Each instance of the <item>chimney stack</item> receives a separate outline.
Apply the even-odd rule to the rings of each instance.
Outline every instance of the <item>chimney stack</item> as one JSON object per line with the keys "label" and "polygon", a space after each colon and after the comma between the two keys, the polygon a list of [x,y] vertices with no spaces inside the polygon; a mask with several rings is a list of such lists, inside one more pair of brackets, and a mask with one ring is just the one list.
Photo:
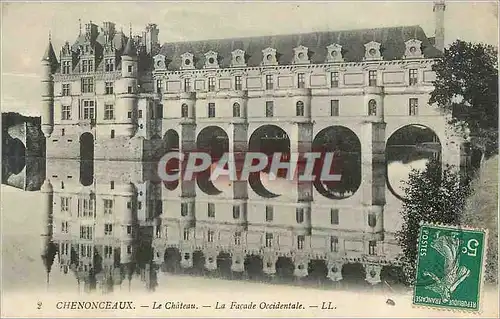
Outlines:
{"label": "chimney stack", "polygon": [[435,16],[435,47],[441,51],[442,53],[444,50],[445,33],[444,22],[444,14],[446,5],[444,0],[435,0],[433,9]]}

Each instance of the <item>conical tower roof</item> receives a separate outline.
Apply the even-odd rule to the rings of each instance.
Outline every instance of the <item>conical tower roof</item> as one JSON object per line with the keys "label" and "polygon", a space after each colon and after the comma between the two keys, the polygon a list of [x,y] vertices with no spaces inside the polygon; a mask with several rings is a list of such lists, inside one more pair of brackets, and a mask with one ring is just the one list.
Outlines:
{"label": "conical tower roof", "polygon": [[123,56],[137,57],[137,50],[133,42],[132,36],[131,38],[130,36],[126,44],[125,48],[123,52]]}
{"label": "conical tower roof", "polygon": [[42,58],[42,61],[47,61],[51,63],[57,63],[57,57],[53,48],[51,41],[49,39],[49,42],[44,54]]}

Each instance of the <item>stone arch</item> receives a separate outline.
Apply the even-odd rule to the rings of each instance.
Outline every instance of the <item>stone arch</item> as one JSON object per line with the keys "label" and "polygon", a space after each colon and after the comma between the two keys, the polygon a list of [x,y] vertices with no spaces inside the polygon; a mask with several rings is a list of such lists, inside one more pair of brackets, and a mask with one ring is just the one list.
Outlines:
{"label": "stone arch", "polygon": [[174,247],[170,247],[165,250],[164,261],[164,267],[166,271],[171,272],[175,271],[178,269],[181,258],[181,255],[180,250]]}
{"label": "stone arch", "polygon": [[361,143],[357,135],[349,128],[342,126],[328,126],[317,133],[313,140],[312,147],[313,152],[318,152],[323,154],[333,152],[334,157],[330,171],[331,174],[341,174],[341,181],[321,181],[320,176],[323,165],[321,160],[317,161],[317,165],[315,165],[315,173],[316,179],[313,184],[317,191],[323,196],[330,199],[343,199],[348,198],[355,194],[361,184]]}
{"label": "stone arch", "polygon": [[94,174],[94,137],[91,132],[86,132],[81,135],[79,140],[80,146],[80,183],[84,186],[88,186],[93,184]]}
{"label": "stone arch", "polygon": [[278,257],[276,264],[276,270],[277,274],[281,279],[286,280],[290,280],[294,278],[294,274],[295,266],[291,257],[286,257],[280,256],[282,257]]}
{"label": "stone arch", "polygon": [[244,268],[250,279],[258,279],[263,277],[263,260],[262,256],[251,254],[253,255],[247,255],[245,258],[244,264]]}
{"label": "stone arch", "polygon": [[202,250],[195,250],[193,253],[193,269],[196,273],[197,272],[203,273],[205,269],[205,256]]}
{"label": "stone arch", "polygon": [[263,184],[262,179],[268,176],[272,157],[275,152],[284,154],[284,156],[290,155],[290,140],[289,136],[285,130],[275,125],[268,124],[256,128],[250,136],[248,144],[248,148],[249,152],[258,152],[266,154],[269,160],[266,168],[261,172],[257,172],[249,174],[248,182],[253,191],[260,196],[267,198],[272,198],[280,196],[280,195],[273,192],[266,188]]}
{"label": "stone arch", "polygon": [[196,141],[197,152],[202,152],[210,154],[212,161],[212,165],[204,171],[197,174],[196,177],[198,187],[205,193],[209,195],[218,195],[222,193],[222,191],[218,189],[210,179],[210,175],[218,160],[219,161],[223,154],[229,152],[229,138],[227,132],[219,126],[208,126],[204,128],[197,134]]}
{"label": "stone arch", "polygon": [[391,193],[400,200],[403,198],[402,181],[407,178],[412,168],[419,169],[424,169],[428,161],[432,159],[437,160],[441,162],[442,146],[441,142],[436,132],[427,126],[419,124],[407,124],[396,129],[388,138],[386,144],[386,184]]}
{"label": "stone arch", "polygon": [[232,259],[230,254],[226,252],[221,252],[217,255],[216,260],[217,268],[220,275],[225,276],[226,276],[230,275],[232,271],[231,269],[232,263]]}
{"label": "stone arch", "polygon": [[[162,153],[160,157],[169,152],[178,152],[179,148],[180,140],[179,135],[176,130],[170,129],[165,132],[161,142],[162,144],[161,150]],[[175,159],[171,159],[167,164],[165,168],[169,174],[173,174],[179,170],[179,161]],[[173,181],[163,181],[164,186],[169,190],[175,190],[179,183],[178,179]]]}
{"label": "stone arch", "polygon": [[12,174],[15,175],[19,174],[24,168],[26,164],[26,160],[25,156],[26,152],[26,148],[23,142],[18,138],[10,139],[6,137],[7,143],[3,146],[7,149],[4,151],[7,155],[4,159],[7,165],[7,171]]}
{"label": "stone arch", "polygon": [[311,280],[321,281],[325,281],[327,278],[329,272],[328,269],[327,265],[326,260],[320,259],[311,259],[307,265],[308,269],[308,274],[307,278]]}

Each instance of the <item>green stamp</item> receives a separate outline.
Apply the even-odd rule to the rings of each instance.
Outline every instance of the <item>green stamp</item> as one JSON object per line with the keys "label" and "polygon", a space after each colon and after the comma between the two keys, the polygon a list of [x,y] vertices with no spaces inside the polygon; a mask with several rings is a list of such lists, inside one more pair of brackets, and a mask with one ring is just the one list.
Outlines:
{"label": "green stamp", "polygon": [[483,280],[483,270],[487,237],[487,230],[464,228],[457,226],[451,226],[428,224],[421,224],[419,235],[416,280],[413,293],[413,305],[470,311],[479,311],[481,288]]}

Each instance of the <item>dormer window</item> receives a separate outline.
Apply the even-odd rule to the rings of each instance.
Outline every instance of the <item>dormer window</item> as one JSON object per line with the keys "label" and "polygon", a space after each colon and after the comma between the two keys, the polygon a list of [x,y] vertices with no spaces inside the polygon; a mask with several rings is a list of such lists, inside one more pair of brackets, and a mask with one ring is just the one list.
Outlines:
{"label": "dormer window", "polygon": [[218,60],[218,56],[217,52],[211,51],[210,51],[205,54],[205,68],[217,68],[219,67]]}
{"label": "dormer window", "polygon": [[415,39],[411,39],[405,42],[406,49],[405,52],[405,58],[422,58],[423,56],[421,48],[421,41]]}
{"label": "dormer window", "polygon": [[110,72],[114,71],[114,58],[106,58],[105,61],[105,70],[106,72]]}
{"label": "dormer window", "polygon": [[71,68],[71,61],[63,61],[62,64],[62,74],[70,74]]}
{"label": "dormer window", "polygon": [[380,49],[381,44],[377,42],[373,41],[370,42],[366,44],[365,45],[365,60],[382,60]]}
{"label": "dormer window", "polygon": [[242,49],[237,49],[232,52],[232,59],[231,66],[234,67],[244,67],[246,66],[245,55],[245,51],[241,50]]}
{"label": "dormer window", "polygon": [[295,48],[294,49],[294,63],[297,64],[305,64],[310,63],[308,53],[308,48],[304,46],[301,45]]}
{"label": "dormer window", "polygon": [[92,60],[82,60],[81,71],[83,73],[88,73],[93,72],[94,68],[94,65]]}
{"label": "dormer window", "polygon": [[165,69],[166,67],[165,60],[165,56],[158,54],[153,58],[154,62],[154,68],[157,69]]}
{"label": "dormer window", "polygon": [[263,57],[262,65],[277,65],[278,63],[276,55],[276,50],[272,48],[269,47],[263,50],[262,49]]}
{"label": "dormer window", "polygon": [[185,53],[181,55],[182,62],[181,69],[193,69],[195,68],[194,63],[194,56],[192,53],[188,52]]}
{"label": "dormer window", "polygon": [[342,50],[342,46],[334,43],[328,46],[327,47],[327,51],[326,62],[343,62]]}

